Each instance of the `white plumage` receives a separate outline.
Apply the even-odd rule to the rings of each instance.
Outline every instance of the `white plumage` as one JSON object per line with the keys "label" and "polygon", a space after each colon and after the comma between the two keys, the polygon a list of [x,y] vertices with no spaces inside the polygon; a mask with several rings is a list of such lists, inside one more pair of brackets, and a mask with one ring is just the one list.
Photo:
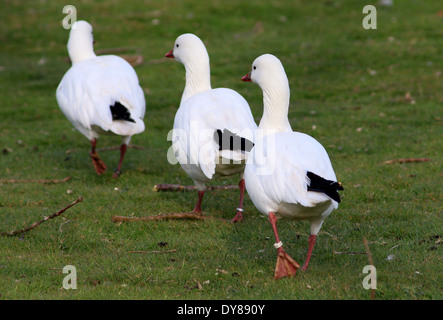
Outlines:
{"label": "white plumage", "polygon": [[246,190],[254,204],[260,212],[268,216],[276,237],[276,247],[278,251],[278,257],[275,275],[276,279],[287,276],[294,276],[296,271],[300,266],[283,250],[276,227],[276,222],[278,218],[301,220],[308,220],[311,224],[311,235],[309,239],[309,250],[303,269],[306,271],[317,235],[325,218],[337,207],[340,200],[337,190],[343,189],[338,183],[327,152],[320,143],[308,135],[297,132],[293,132],[288,120],[289,97],[290,91],[287,77],[280,60],[272,55],[266,54],[257,58],[253,63],[251,72],[244,77],[243,81],[252,81],[258,84],[263,90],[264,111],[256,138],[255,145],[247,162],[245,173]]}
{"label": "white plumage", "polygon": [[244,167],[249,151],[235,146],[227,149],[221,149],[216,136],[218,130],[222,131],[226,130],[250,141],[254,141],[254,133],[257,127],[247,102],[241,95],[231,89],[223,88],[212,89],[210,81],[210,67],[208,53],[202,41],[196,36],[192,34],[185,34],[178,37],[175,42],[174,47],[166,56],[175,59],[183,64],[186,70],[186,83],[180,105],[175,117],[172,144],[174,152],[182,167],[193,180],[199,192],[199,197],[194,212],[201,212],[201,202],[207,183],[219,176],[229,176],[235,174],[240,174],[240,203],[236,216],[232,221],[238,221],[242,219],[242,207],[244,187],[243,173]]}
{"label": "white plumage", "polygon": [[103,174],[107,167],[98,156],[95,147],[100,134],[113,134],[122,136],[122,140],[120,161],[113,177],[117,177],[120,173],[121,165],[128,145],[133,135],[143,132],[145,128],[143,120],[145,113],[145,98],[136,73],[132,67],[126,60],[114,55],[96,56],[93,50],[93,38],[91,25],[85,21],[77,21],[71,28],[68,44],[68,52],[73,65],[63,77],[57,89],[56,98],[61,110],[74,126],[78,130],[90,141],[92,146],[90,154],[95,168],[98,174]]}
{"label": "white plumage", "polygon": [[338,207],[337,203],[324,193],[308,191],[309,179],[306,172],[313,172],[325,179],[335,181],[336,177],[325,149],[313,138],[305,134],[297,132],[278,132],[265,136],[262,140],[257,140],[245,170],[245,178],[247,191],[259,211],[266,215],[270,212],[274,212],[277,217],[289,219],[305,219],[314,221],[311,225],[313,233],[317,233],[321,226],[317,222],[317,218],[322,217],[326,210],[318,204],[325,203],[329,207],[334,209]]}

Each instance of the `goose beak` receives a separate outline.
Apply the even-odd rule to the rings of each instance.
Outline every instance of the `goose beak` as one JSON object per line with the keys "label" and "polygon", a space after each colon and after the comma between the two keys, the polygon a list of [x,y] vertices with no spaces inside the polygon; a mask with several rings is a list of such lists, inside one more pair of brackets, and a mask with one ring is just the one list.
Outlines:
{"label": "goose beak", "polygon": [[166,56],[164,57],[170,58],[174,58],[173,51],[172,49],[171,51],[170,51],[164,55]]}
{"label": "goose beak", "polygon": [[247,82],[251,82],[251,72],[249,72],[249,73],[242,77],[242,81]]}

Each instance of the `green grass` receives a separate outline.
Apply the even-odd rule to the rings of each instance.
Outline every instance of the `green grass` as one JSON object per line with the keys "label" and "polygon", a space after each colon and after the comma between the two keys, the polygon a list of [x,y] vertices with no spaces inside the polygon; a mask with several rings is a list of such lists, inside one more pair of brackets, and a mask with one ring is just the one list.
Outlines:
{"label": "green grass", "polygon": [[[442,235],[443,121],[442,70],[443,38],[441,9],[437,1],[396,1],[393,7],[378,7],[378,30],[363,30],[362,1],[161,1],[139,2],[81,1],[76,3],[78,18],[90,21],[94,28],[96,50],[127,46],[144,56],[145,62],[136,68],[147,102],[146,132],[133,137],[132,144],[144,146],[145,150],[129,149],[120,179],[111,179],[111,172],[99,177],[95,174],[88,155],[89,143],[71,125],[58,108],[55,97],[56,87],[68,68],[66,46],[68,31],[62,28],[62,6],[53,2],[35,2],[8,0],[0,12],[0,151],[0,179],[58,179],[73,177],[68,183],[48,185],[17,183],[0,185],[0,232],[22,228],[62,208],[80,196],[85,200],[58,217],[21,236],[0,238],[0,299],[370,299],[370,292],[362,287],[363,267],[369,263],[366,254],[342,254],[365,251],[363,237],[368,238],[378,277],[376,299],[443,299],[442,280],[441,239]],[[269,52],[278,56],[284,64],[291,86],[290,120],[294,129],[312,135],[327,149],[338,177],[345,187],[342,204],[325,222],[317,242],[308,273],[299,272],[294,279],[272,280],[276,255],[271,227],[246,195],[245,206],[247,212],[242,223],[231,225],[215,221],[169,221],[150,223],[112,223],[113,215],[138,216],[190,210],[195,203],[196,193],[158,193],[151,190],[158,183],[193,183],[179,167],[167,163],[166,154],[170,145],[167,139],[184,85],[184,67],[177,62],[151,63],[171,49],[176,37],[185,32],[193,32],[202,38],[210,54],[213,87],[228,87],[239,91],[248,101],[258,122],[262,113],[262,94],[258,86],[239,81],[258,55]],[[281,221],[279,231],[287,252],[302,264],[307,249],[308,223]],[[208,191],[203,204],[205,214],[228,219],[234,216],[238,195],[236,191]],[[63,268],[66,264],[77,267],[78,281],[76,290],[63,290]],[[118,163],[119,151],[105,151],[101,156],[111,169]],[[430,162],[382,164],[395,158],[430,158]],[[103,136],[98,147],[118,146],[120,139]],[[160,254],[137,254],[130,251],[177,250]],[[234,184],[237,178],[215,182]]]}

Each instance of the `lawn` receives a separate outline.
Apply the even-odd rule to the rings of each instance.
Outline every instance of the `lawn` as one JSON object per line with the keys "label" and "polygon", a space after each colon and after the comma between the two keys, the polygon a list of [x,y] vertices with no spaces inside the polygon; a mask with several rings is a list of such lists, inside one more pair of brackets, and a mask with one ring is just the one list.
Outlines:
{"label": "lawn", "polygon": [[[394,0],[394,6],[382,6],[376,1],[297,0],[213,1],[72,1],[78,16],[94,25],[95,51],[122,48],[118,54],[143,55],[143,63],[135,67],[147,100],[146,131],[133,137],[132,144],[141,148],[128,149],[120,178],[112,179],[112,170],[101,176],[96,175],[89,157],[89,143],[62,114],[55,99],[57,85],[69,67],[66,45],[69,31],[63,28],[63,5],[53,1],[5,0],[0,13],[0,233],[21,229],[63,208],[81,196],[83,200],[59,216],[17,236],[0,236],[0,299],[203,299],[262,300],[325,299],[371,299],[371,291],[363,288],[363,269],[372,257],[377,273],[377,287],[373,292],[375,299],[443,299],[441,240],[443,235],[442,211],[443,147],[443,5],[437,1]],[[343,189],[341,206],[324,222],[307,272],[298,272],[295,278],[274,281],[273,274],[276,258],[272,230],[266,218],[259,213],[246,194],[244,221],[235,225],[216,220],[185,220],[114,223],[113,216],[143,216],[192,210],[197,196],[195,192],[155,192],[152,187],[160,183],[193,184],[178,165],[169,164],[166,157],[171,142],[167,140],[184,86],[184,68],[180,63],[162,57],[171,49],[177,36],[186,32],[196,33],[205,43],[211,59],[212,87],[231,87],[246,98],[258,123],[262,113],[262,93],[258,85],[241,82],[256,57],[264,53],[272,53],[281,59],[290,81],[291,99],[289,118],[293,129],[313,136],[326,148]],[[286,250],[299,263],[303,262],[308,245],[309,227],[307,222],[280,221],[279,231]],[[238,199],[238,190],[207,191],[202,205],[205,215],[228,219],[234,217]],[[362,9],[367,3],[377,6],[377,29],[364,30]],[[69,265],[76,267],[77,289],[63,289],[63,268]],[[118,164],[119,151],[101,151],[102,158],[111,169]],[[117,146],[121,139],[103,136],[99,141],[98,148]],[[218,179],[214,184],[237,184],[238,178]],[[67,182],[45,184],[28,180],[60,180],[69,177]],[[370,256],[363,243],[368,240]],[[409,162],[389,161],[408,158]]]}

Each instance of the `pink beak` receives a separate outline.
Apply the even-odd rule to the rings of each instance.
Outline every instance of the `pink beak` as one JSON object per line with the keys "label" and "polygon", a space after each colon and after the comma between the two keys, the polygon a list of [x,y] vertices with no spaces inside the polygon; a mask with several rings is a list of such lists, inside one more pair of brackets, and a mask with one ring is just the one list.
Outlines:
{"label": "pink beak", "polygon": [[243,76],[241,80],[245,82],[251,82],[251,72],[249,72],[249,73],[244,76]]}
{"label": "pink beak", "polygon": [[171,51],[170,51],[164,55],[166,56],[164,57],[170,58],[174,58],[173,51],[172,49]]}

